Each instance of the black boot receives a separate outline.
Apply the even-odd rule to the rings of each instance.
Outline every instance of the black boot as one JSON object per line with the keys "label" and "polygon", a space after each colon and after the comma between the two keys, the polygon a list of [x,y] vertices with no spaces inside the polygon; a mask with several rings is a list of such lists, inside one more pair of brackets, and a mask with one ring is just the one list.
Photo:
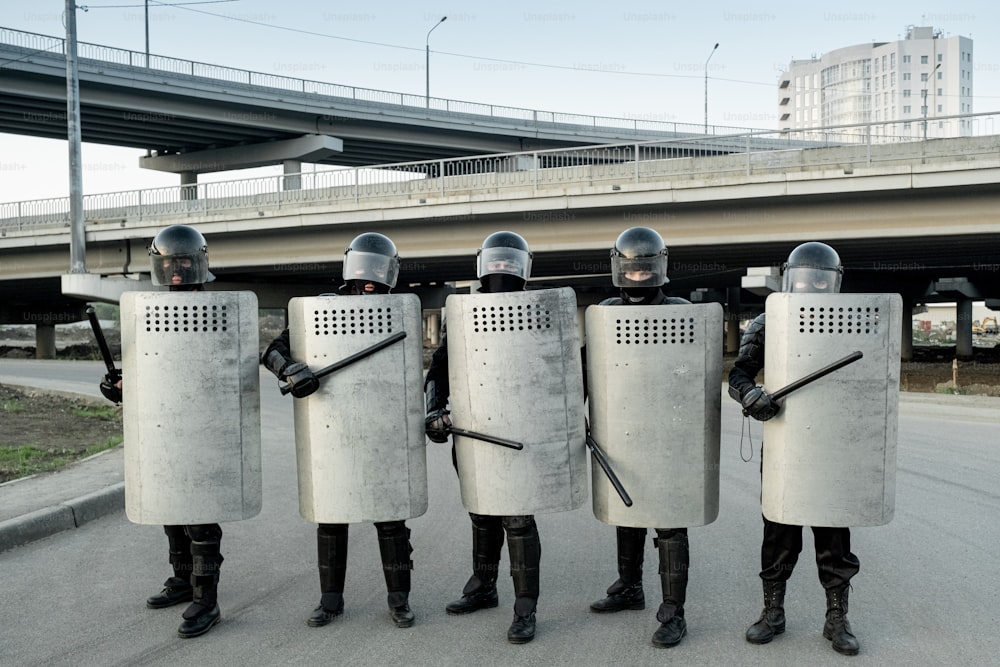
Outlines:
{"label": "black boot", "polygon": [[153,609],[166,608],[192,599],[192,587],[190,582],[192,571],[192,561],[190,541],[182,526],[163,526],[168,539],[169,560],[175,575],[164,582],[164,587],[160,592],[149,597],[146,602],[147,607]]}
{"label": "black boot", "polygon": [[178,630],[178,636],[182,638],[191,638],[205,634],[221,620],[221,614],[217,601],[217,587],[219,579],[219,572],[223,558],[220,552],[220,539],[195,540],[193,536],[191,545],[193,566],[192,581],[193,591],[192,602],[182,615],[183,621]]}
{"label": "black boot", "polygon": [[344,608],[343,594],[346,575],[346,566],[348,547],[348,524],[318,524],[317,529],[317,546],[318,566],[321,589],[321,601],[306,621],[309,627],[321,627],[327,625],[336,617],[342,615]]}
{"label": "black boot", "polygon": [[769,642],[777,635],[782,634],[785,630],[785,616],[783,606],[786,589],[786,581],[771,581],[763,580],[764,608],[757,622],[750,626],[746,633],[747,641],[754,644],[764,644]]}
{"label": "black boot", "polygon": [[391,619],[398,628],[408,628],[414,624],[415,617],[408,604],[408,596],[411,585],[411,572],[413,564],[410,558],[412,547],[409,541],[410,532],[403,521],[375,523],[378,534],[379,547],[388,594],[387,600]]}
{"label": "black boot", "polygon": [[659,554],[659,572],[661,581],[662,601],[656,616],[661,625],[654,633],[651,640],[652,644],[659,648],[668,648],[678,645],[686,633],[686,622],[684,618],[684,607],[689,565],[689,547],[686,529],[667,530],[657,530],[657,543]]}
{"label": "black boot", "polygon": [[540,589],[540,541],[533,515],[504,517],[503,525],[507,535],[511,574],[515,591],[514,618],[507,635],[508,641],[514,644],[522,644],[530,642],[534,638],[536,621],[535,616]]}
{"label": "black boot", "polygon": [[453,615],[461,615],[471,613],[481,609],[498,607],[496,583],[501,551],[504,541],[504,531],[501,517],[471,514],[473,537],[473,574],[463,589],[461,599],[446,604],[446,613]]}
{"label": "black boot", "polygon": [[618,527],[616,537],[619,578],[607,590],[607,597],[592,603],[590,607],[593,612],[602,613],[618,612],[624,610],[640,610],[645,608],[645,603],[642,580],[643,553],[646,529],[638,528]]}
{"label": "black boot", "polygon": [[848,608],[848,585],[838,588],[826,590],[827,605],[826,618],[823,630],[823,636],[827,639],[832,641],[832,648],[839,653],[851,656],[859,654],[859,642],[852,632],[851,626],[847,618]]}

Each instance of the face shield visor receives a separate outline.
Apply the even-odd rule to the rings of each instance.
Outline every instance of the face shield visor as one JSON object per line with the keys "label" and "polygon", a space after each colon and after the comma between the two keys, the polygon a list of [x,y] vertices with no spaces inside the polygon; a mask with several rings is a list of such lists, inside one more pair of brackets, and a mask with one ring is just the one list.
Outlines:
{"label": "face shield visor", "polygon": [[531,257],[528,252],[517,248],[505,247],[482,248],[477,255],[477,277],[481,279],[487,275],[503,274],[515,276],[526,282],[530,276],[531,264]]}
{"label": "face shield visor", "polygon": [[343,269],[343,278],[345,282],[353,281],[381,283],[391,288],[395,287],[398,275],[398,258],[377,253],[351,250],[346,254]]}
{"label": "face shield visor", "polygon": [[194,285],[202,284],[214,280],[214,276],[209,272],[207,255],[201,252],[194,254],[164,255],[151,255],[151,278],[154,285],[161,286]]}
{"label": "face shield visor", "polygon": [[637,287],[657,287],[667,283],[667,256],[662,254],[651,257],[626,258],[613,253],[611,257],[612,279],[613,285],[620,288]]}
{"label": "face shield visor", "polygon": [[842,274],[834,269],[811,267],[788,267],[785,272],[783,279],[783,291],[794,293],[840,293]]}

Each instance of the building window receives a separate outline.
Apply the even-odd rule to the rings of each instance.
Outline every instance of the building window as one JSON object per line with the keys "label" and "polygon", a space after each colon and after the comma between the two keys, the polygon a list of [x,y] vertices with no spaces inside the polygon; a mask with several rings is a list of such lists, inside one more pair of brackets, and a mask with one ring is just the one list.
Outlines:
{"label": "building window", "polygon": [[911,61],[911,56],[909,55],[903,55],[902,60],[903,64],[909,64]]}
{"label": "building window", "polygon": [[896,64],[896,53],[894,52],[890,54],[890,67],[895,70]]}
{"label": "building window", "polygon": [[906,98],[910,97],[911,93],[911,89],[905,89],[902,91],[902,95],[905,99]]}
{"label": "building window", "polygon": [[928,73],[922,73],[921,76],[921,81],[927,81],[929,77],[928,78]]}
{"label": "building window", "polygon": [[937,111],[938,113],[942,113],[943,111],[943,105],[939,104],[937,106]]}
{"label": "building window", "polygon": [[923,64],[928,64],[930,58],[926,55],[922,55],[921,58],[920,63]]}
{"label": "building window", "polygon": [[902,74],[903,81],[908,81],[912,78],[911,77],[910,73],[907,72]]}
{"label": "building window", "polygon": [[937,90],[937,94],[938,96],[942,96],[943,94],[943,90],[942,88],[938,88]]}
{"label": "building window", "polygon": [[910,114],[911,112],[911,106],[906,105],[904,106],[903,107],[903,113],[906,114]]}
{"label": "building window", "polygon": [[937,53],[937,62],[943,62],[943,54],[939,53],[938,55]]}
{"label": "building window", "polygon": [[943,78],[943,72],[939,72],[941,71],[937,72],[937,79],[940,80]]}

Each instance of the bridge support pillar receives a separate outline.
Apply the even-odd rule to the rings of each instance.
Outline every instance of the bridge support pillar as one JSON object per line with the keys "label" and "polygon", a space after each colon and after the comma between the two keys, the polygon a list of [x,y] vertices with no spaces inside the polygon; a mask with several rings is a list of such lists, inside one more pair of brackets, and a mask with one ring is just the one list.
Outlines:
{"label": "bridge support pillar", "polygon": [[197,172],[186,171],[180,173],[181,186],[190,186],[181,188],[181,200],[195,200],[198,198],[197,191]]}
{"label": "bridge support pillar", "polygon": [[283,172],[285,175],[283,178],[283,187],[284,191],[301,189],[302,185],[301,170],[302,172],[302,162],[299,160],[288,159],[283,161]]}
{"label": "bridge support pillar", "polygon": [[725,325],[724,352],[733,354],[738,353],[741,333],[740,332],[741,308],[738,288],[729,288],[727,291]]}
{"label": "bridge support pillar", "polygon": [[967,298],[958,300],[956,304],[956,355],[959,360],[968,360],[973,357],[972,324],[973,301]]}
{"label": "bridge support pillar", "polygon": [[911,361],[913,358],[913,300],[903,296],[903,305],[902,309],[903,315],[901,325],[901,361]]}
{"label": "bridge support pillar", "polygon": [[55,359],[56,355],[55,330],[55,325],[50,323],[42,323],[36,324],[35,333],[35,359]]}
{"label": "bridge support pillar", "polygon": [[440,320],[441,316],[440,311],[434,311],[432,312],[426,312],[424,317],[425,327],[425,341],[427,345],[435,348],[440,345]]}

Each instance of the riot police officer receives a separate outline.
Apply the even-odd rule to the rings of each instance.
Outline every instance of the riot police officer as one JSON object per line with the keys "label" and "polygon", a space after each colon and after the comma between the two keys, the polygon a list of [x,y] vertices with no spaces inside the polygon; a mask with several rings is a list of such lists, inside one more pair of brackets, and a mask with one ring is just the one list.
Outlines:
{"label": "riot police officer", "polygon": [[[395,244],[388,237],[369,231],[354,238],[345,252],[343,266],[344,284],[340,290],[349,295],[365,295],[388,294],[396,284],[399,268],[399,260]],[[410,558],[412,548],[409,539],[410,532],[403,520],[374,522],[388,594],[389,614],[396,627],[405,628],[413,625],[416,618],[409,605],[412,562]],[[311,628],[324,626],[343,613],[349,529],[348,523],[317,523],[318,565],[322,600],[306,621]],[[285,329],[268,347],[263,354],[263,364],[277,377],[290,385],[292,397],[302,399],[319,390],[319,380],[308,366],[292,358],[289,330]]]}
{"label": "riot police officer", "polygon": [[[651,305],[690,304],[688,300],[664,295],[661,287],[667,283],[668,251],[660,234],[647,227],[633,227],[620,234],[611,251],[612,284],[620,289],[620,296],[604,300],[598,305]],[[658,550],[662,597],[656,616],[661,625],[652,636],[652,645],[663,648],[676,646],[686,633],[684,606],[688,579],[689,551],[687,528],[656,528],[656,537],[653,541]],[[619,577],[607,590],[607,597],[591,603],[591,611],[598,613],[645,609],[642,573],[646,528],[617,526],[617,556]]]}
{"label": "riot police officer", "polygon": [[[152,609],[166,608],[185,602],[191,603],[182,614],[183,621],[178,630],[178,634],[182,639],[203,635],[221,620],[221,614],[217,601],[217,589],[220,568],[224,559],[220,551],[222,529],[218,523],[193,525],[165,525],[164,530],[168,540],[169,560],[175,575],[167,579],[162,590],[147,599],[146,606]],[[215,280],[209,269],[207,244],[203,235],[194,228],[184,225],[171,225],[160,231],[153,240],[148,250],[151,260],[151,277],[154,285],[167,286],[170,292],[202,291],[205,283]],[[116,403],[122,400],[121,381],[109,374],[103,380],[99,388],[105,396]]]}
{"label": "riot police officer", "polygon": [[[514,618],[507,635],[508,641],[517,644],[530,642],[535,636],[535,615],[539,590],[540,540],[534,515],[510,516],[483,515],[469,512],[472,525],[472,574],[462,591],[462,598],[446,604],[446,613],[460,615],[498,606],[497,581],[500,558],[506,532],[511,571],[515,591]],[[524,291],[530,273],[532,254],[524,238],[511,231],[500,231],[487,236],[477,254],[477,276],[480,282],[479,292],[486,293]],[[449,391],[447,339],[442,332],[442,342],[434,354],[425,381],[427,400],[427,435],[433,442],[447,442],[450,423],[447,410]],[[456,453],[453,443],[452,458],[457,470]]]}
{"label": "riot police officer", "polygon": [[[849,581],[859,570],[859,559],[851,552],[849,527],[814,527],[815,549],[820,581],[826,591],[827,609],[823,635],[832,642],[832,646],[839,654],[852,655],[859,653],[859,645],[847,618]],[[802,527],[777,523],[762,515],[764,527],[761,549],[761,578],[763,586],[764,608],[759,618],[746,632],[747,641],[754,644],[766,644],[785,630],[784,600],[786,586],[802,548]],[[763,388],[756,385],[756,376],[764,368],[765,352],[765,314],[760,314],[749,324],[742,338],[738,355],[729,376],[729,395],[743,405],[745,414],[759,421],[766,421],[777,415],[781,407]],[[801,293],[840,293],[843,267],[836,251],[828,245],[820,242],[807,242],[796,247],[790,254],[783,270],[782,291]]]}

